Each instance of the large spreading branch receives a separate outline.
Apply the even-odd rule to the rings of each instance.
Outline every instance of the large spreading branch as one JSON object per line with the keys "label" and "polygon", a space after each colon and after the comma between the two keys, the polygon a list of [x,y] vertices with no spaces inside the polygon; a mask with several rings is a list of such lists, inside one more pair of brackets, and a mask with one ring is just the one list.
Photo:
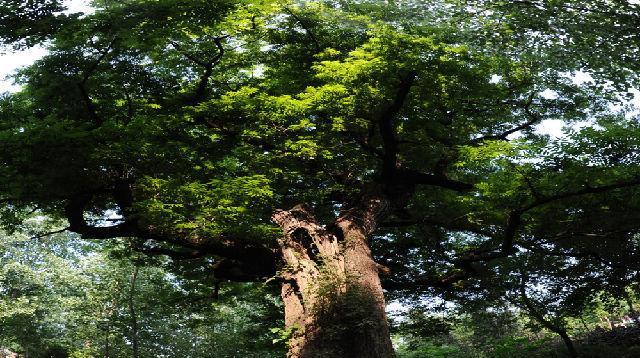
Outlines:
{"label": "large spreading branch", "polygon": [[[382,142],[382,151],[374,151],[373,153],[380,157],[382,161],[382,181],[389,187],[403,186],[407,191],[412,191],[416,185],[431,185],[453,190],[462,191],[471,190],[474,185],[450,179],[442,174],[434,174],[424,173],[410,169],[401,167],[399,160],[398,142],[396,131],[397,124],[396,121],[400,113],[417,78],[416,72],[411,72],[402,78],[396,90],[394,100],[383,110],[375,124],[370,128],[378,128]],[[369,141],[367,141],[364,148],[369,147]]]}
{"label": "large spreading branch", "polygon": [[98,58],[85,70],[80,81],[77,85],[81,96],[86,108],[90,118],[94,124],[94,125],[99,126],[102,124],[103,120],[98,114],[92,99],[91,98],[86,87],[88,81],[97,69],[100,64],[107,56],[111,51],[117,39],[118,38],[114,38],[107,46],[104,50],[100,51]]}
{"label": "large spreading branch", "polygon": [[425,217],[420,219],[396,220],[388,220],[381,223],[378,227],[385,228],[395,228],[425,225],[441,228],[448,231],[472,233],[482,237],[491,237],[495,235],[494,231],[482,227],[474,224],[467,220],[464,221],[460,220],[461,218],[446,219],[431,217]]}
{"label": "large spreading branch", "polygon": [[382,176],[385,180],[389,180],[393,181],[398,165],[397,159],[398,153],[398,143],[396,137],[396,118],[401,110],[406,100],[416,78],[416,73],[412,72],[401,79],[394,99],[388,107],[384,109],[378,120],[378,126],[382,140],[383,146],[383,167]]}
{"label": "large spreading branch", "polygon": [[321,51],[322,47],[317,37],[305,20],[304,20],[288,7],[285,6],[284,9],[292,18],[298,22],[305,32],[313,44],[316,53],[319,53]]}
{"label": "large spreading branch", "polygon": [[[157,255],[166,255],[178,259],[195,258],[210,256],[217,258],[214,273],[217,278],[241,282],[261,280],[272,276],[276,273],[277,260],[273,248],[250,242],[241,238],[229,236],[223,236],[216,238],[205,239],[177,233],[160,233],[144,226],[141,222],[133,217],[124,217],[121,223],[110,226],[102,226],[90,223],[85,219],[85,211],[89,208],[95,192],[77,195],[68,199],[64,208],[64,212],[69,224],[69,230],[80,234],[83,238],[100,240],[118,238],[138,238],[151,243],[160,243],[170,245],[176,248],[168,248],[156,245],[150,246],[138,245],[137,250]],[[131,204],[131,197],[126,192],[125,185],[116,185],[110,192],[122,210],[131,208],[127,205]],[[99,193],[104,194],[107,190],[103,190]]]}
{"label": "large spreading branch", "polygon": [[527,296],[526,289],[526,278],[523,274],[518,289],[520,301],[524,306],[529,314],[544,327],[557,334],[562,338],[569,352],[570,357],[577,357],[578,355],[571,339],[568,335],[566,329],[550,320],[546,318],[544,314],[540,312],[533,301]]}
{"label": "large spreading branch", "polygon": [[469,262],[482,261],[488,261],[497,258],[506,257],[516,252],[514,245],[517,232],[522,222],[522,216],[529,211],[550,203],[570,198],[590,194],[597,194],[607,192],[613,190],[640,185],[640,176],[629,180],[597,187],[587,186],[581,189],[539,198],[521,208],[512,210],[508,216],[507,223],[503,232],[502,242],[499,250],[479,253],[471,253],[460,260]]}
{"label": "large spreading branch", "polygon": [[[480,271],[475,263],[487,262],[507,257],[517,252],[515,245],[517,234],[522,222],[522,216],[531,210],[555,202],[584,195],[605,193],[613,190],[632,187],[640,185],[640,175],[628,180],[596,187],[586,186],[580,189],[539,198],[520,208],[511,210],[507,217],[507,221],[501,236],[501,242],[497,249],[489,250],[474,250],[464,253],[453,261],[456,270],[450,274],[443,276],[428,276],[418,277],[409,282],[389,282],[384,286],[389,289],[403,289],[427,287],[453,288],[455,283],[472,277]],[[550,255],[555,254],[551,251]]]}
{"label": "large spreading branch", "polygon": [[187,103],[192,106],[194,106],[200,103],[205,99],[209,80],[213,74],[213,70],[223,58],[225,51],[223,44],[223,41],[230,36],[218,36],[213,39],[216,49],[215,55],[209,59],[203,59],[198,57],[183,49],[183,46],[173,40],[169,43],[185,57],[200,67],[204,69],[203,73],[201,75],[195,90],[188,100]]}
{"label": "large spreading branch", "polygon": [[409,169],[401,168],[397,170],[398,177],[395,182],[411,185],[429,185],[457,191],[467,191],[473,189],[475,185],[451,179],[444,175],[440,174],[433,174],[423,173]]}
{"label": "large spreading branch", "polygon": [[522,107],[523,112],[528,119],[524,122],[500,133],[487,135],[477,138],[471,141],[470,144],[475,145],[491,140],[500,140],[502,141],[507,140],[509,135],[516,133],[520,131],[529,129],[541,122],[543,118],[535,113],[531,109],[535,96],[535,92],[532,92],[529,96],[527,100]]}

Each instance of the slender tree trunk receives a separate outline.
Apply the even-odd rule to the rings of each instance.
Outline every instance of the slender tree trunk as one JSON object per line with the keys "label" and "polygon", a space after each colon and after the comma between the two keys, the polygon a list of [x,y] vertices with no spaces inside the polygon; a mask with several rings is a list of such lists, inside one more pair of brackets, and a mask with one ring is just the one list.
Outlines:
{"label": "slender tree trunk", "polygon": [[575,358],[579,356],[578,355],[572,340],[567,333],[565,329],[555,324],[551,321],[546,319],[543,314],[539,312],[533,303],[526,294],[525,285],[524,287],[524,280],[520,288],[520,295],[525,306],[530,315],[535,319],[543,326],[553,332],[559,335],[563,341],[571,358]]}
{"label": "slender tree trunk", "polygon": [[282,274],[282,296],[285,307],[285,323],[290,334],[288,357],[293,358],[388,358],[394,356],[385,313],[385,302],[376,264],[373,260],[366,240],[369,232],[362,221],[356,222],[348,216],[341,217],[337,226],[341,233],[341,240],[317,223],[307,207],[300,205],[288,211],[278,211],[272,218],[282,227],[284,234],[281,244],[282,256],[286,266]]}
{"label": "slender tree trunk", "polygon": [[131,276],[129,296],[128,300],[131,322],[131,330],[132,352],[132,358],[139,358],[138,335],[138,328],[137,315],[135,309],[135,304],[136,284],[139,271],[138,266],[134,266],[134,269]]}
{"label": "slender tree trunk", "polygon": [[585,332],[589,332],[590,331],[589,328],[584,320],[584,318],[582,317],[580,317],[580,320],[582,324],[585,329]]}
{"label": "slender tree trunk", "polygon": [[106,326],[105,341],[105,358],[110,358],[110,348],[109,344],[110,344],[109,340],[110,328],[110,320],[107,320]]}
{"label": "slender tree trunk", "polygon": [[116,299],[113,299],[109,306],[105,307],[104,314],[106,318],[105,337],[105,358],[110,358],[111,352],[110,342],[111,320],[115,311],[116,311],[118,307],[118,303]]}

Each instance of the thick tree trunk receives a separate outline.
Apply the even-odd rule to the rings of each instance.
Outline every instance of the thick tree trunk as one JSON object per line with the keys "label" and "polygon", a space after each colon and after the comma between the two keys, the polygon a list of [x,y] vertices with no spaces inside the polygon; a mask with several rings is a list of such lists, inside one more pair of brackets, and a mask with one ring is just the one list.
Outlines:
{"label": "thick tree trunk", "polygon": [[354,352],[354,357],[390,357],[394,355],[390,340],[390,334],[385,309],[385,301],[378,270],[378,266],[373,259],[366,238],[360,229],[350,229],[345,236],[345,246],[344,250],[345,264],[345,269],[347,277],[347,289],[355,305],[357,301],[358,317],[354,320],[359,324],[358,329],[352,332],[354,336],[353,344]]}
{"label": "thick tree trunk", "polygon": [[272,219],[283,228],[284,236],[281,242],[282,256],[286,265],[282,273],[282,296],[285,307],[285,323],[290,334],[288,358],[337,357],[344,358],[388,358],[394,356],[385,313],[385,302],[376,264],[372,259],[366,238],[369,232],[360,222],[356,223],[347,216],[338,221],[338,227],[342,232],[342,241],[318,224],[306,206],[297,206],[290,210],[277,212]]}

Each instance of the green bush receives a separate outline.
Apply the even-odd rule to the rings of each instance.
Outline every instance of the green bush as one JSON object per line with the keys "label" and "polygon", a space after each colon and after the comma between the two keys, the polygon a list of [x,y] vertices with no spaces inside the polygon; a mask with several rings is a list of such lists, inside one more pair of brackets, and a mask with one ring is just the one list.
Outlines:
{"label": "green bush", "polygon": [[443,344],[445,345],[437,345],[430,342],[422,342],[415,344],[408,344],[402,345],[397,349],[397,358],[456,358],[469,357],[464,355],[461,348],[451,345]]}

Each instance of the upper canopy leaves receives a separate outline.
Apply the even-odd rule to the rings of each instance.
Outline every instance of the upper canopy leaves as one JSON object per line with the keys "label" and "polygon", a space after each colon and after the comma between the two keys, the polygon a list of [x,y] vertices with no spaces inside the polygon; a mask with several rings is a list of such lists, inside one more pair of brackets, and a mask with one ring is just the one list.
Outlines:
{"label": "upper canopy leaves", "polygon": [[[2,97],[0,118],[0,197],[9,216],[35,207],[47,214],[67,217],[71,229],[93,238],[136,237],[137,250],[195,257],[210,253],[245,265],[243,274],[230,279],[254,279],[274,273],[272,250],[278,233],[269,222],[273,211],[303,202],[312,203],[320,219],[334,218],[336,211],[353,203],[355,195],[372,185],[384,184],[388,190],[412,195],[396,207],[374,247],[377,255],[395,270],[388,287],[415,287],[425,273],[488,273],[494,267],[477,268],[482,262],[535,253],[531,246],[553,252],[565,248],[581,255],[592,249],[604,254],[620,240],[634,247],[635,227],[628,220],[619,236],[612,221],[598,227],[589,222],[597,215],[630,219],[637,203],[631,201],[615,211],[634,190],[638,177],[635,122],[609,112],[615,88],[627,88],[634,80],[620,75],[634,68],[615,56],[633,54],[621,44],[634,44],[634,36],[622,36],[617,43],[591,57],[585,49],[609,34],[604,28],[579,29],[579,24],[601,20],[601,11],[583,11],[575,21],[576,4],[549,2],[486,2],[470,7],[455,3],[398,5],[373,2],[294,3],[266,1],[160,1],[111,2],[84,16],[64,17],[56,3],[18,4],[19,27],[5,14],[7,28],[23,28],[25,19],[31,21],[24,33],[2,33],[6,42],[35,41],[51,34],[50,54],[18,74],[23,91]],[[597,119],[603,130],[587,129],[576,132],[563,141],[552,141],[533,129],[547,118],[572,122]],[[598,84],[576,84],[570,73],[588,71],[602,81]],[[597,232],[616,238],[593,246],[576,238]],[[625,25],[635,20],[627,4],[615,4],[605,10],[619,12]],[[57,27],[39,28],[50,20],[32,22],[38,18],[52,19]],[[407,15],[412,6],[429,11]],[[580,31],[594,31],[582,43]],[[553,241],[564,234],[568,241]]]}

